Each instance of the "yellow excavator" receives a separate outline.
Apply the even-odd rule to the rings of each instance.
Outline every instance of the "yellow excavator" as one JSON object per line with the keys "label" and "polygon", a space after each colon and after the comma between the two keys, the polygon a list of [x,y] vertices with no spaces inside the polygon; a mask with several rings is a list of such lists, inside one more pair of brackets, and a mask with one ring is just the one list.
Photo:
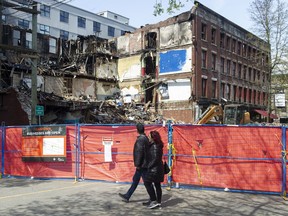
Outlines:
{"label": "yellow excavator", "polygon": [[206,109],[194,123],[195,124],[218,124],[239,125],[246,124],[250,123],[250,114],[248,110],[247,106],[240,104],[234,104],[222,105],[218,104],[220,105],[211,105]]}

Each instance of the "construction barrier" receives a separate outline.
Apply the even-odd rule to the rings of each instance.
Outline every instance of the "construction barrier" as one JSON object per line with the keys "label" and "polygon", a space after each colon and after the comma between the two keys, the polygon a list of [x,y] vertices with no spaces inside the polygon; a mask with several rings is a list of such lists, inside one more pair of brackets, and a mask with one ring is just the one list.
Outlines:
{"label": "construction barrier", "polygon": [[[286,171],[287,158],[286,153],[286,142],[287,132],[286,127],[205,125],[173,125],[169,123],[165,125],[145,125],[146,135],[152,130],[157,130],[160,134],[165,145],[163,160],[167,160],[171,170],[164,183],[171,187],[175,185],[230,190],[237,190],[245,192],[256,192],[286,195],[286,184],[287,180]],[[23,148],[24,143],[32,140],[27,132],[28,140],[24,137],[29,128],[40,126],[10,127],[1,126],[1,145],[1,176],[19,176],[39,178],[63,178],[88,179],[130,183],[135,169],[133,162],[133,147],[137,134],[135,125],[90,125],[76,124],[74,125],[63,125],[66,129],[65,142],[65,161],[29,161],[22,159],[25,152]],[[60,140],[56,136],[55,140]]]}

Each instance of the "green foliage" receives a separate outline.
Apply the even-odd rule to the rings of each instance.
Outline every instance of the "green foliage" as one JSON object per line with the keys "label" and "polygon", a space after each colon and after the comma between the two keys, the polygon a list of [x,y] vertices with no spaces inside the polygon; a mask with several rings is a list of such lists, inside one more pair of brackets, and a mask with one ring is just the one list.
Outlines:
{"label": "green foliage", "polygon": [[[179,10],[186,5],[183,3],[184,1],[188,2],[193,0],[168,0],[167,5],[168,3],[167,7],[163,6],[162,1],[162,0],[159,2],[156,0],[156,2],[154,6],[154,10],[153,15],[156,16],[160,15],[164,13],[165,13],[165,11],[169,14],[171,14],[175,12],[175,10]],[[166,11],[165,9],[166,7]]]}

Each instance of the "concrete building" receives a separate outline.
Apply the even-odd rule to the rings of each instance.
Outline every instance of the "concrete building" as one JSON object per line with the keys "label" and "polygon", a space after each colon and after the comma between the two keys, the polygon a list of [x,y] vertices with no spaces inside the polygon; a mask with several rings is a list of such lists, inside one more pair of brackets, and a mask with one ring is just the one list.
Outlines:
{"label": "concrete building", "polygon": [[[107,39],[120,36],[128,32],[134,31],[136,29],[129,25],[129,18],[109,11],[102,12],[97,14],[81,9],[65,3],[54,0],[37,0],[39,15],[37,19],[38,24],[37,27],[37,32],[42,34],[49,35],[67,40],[71,39],[76,40],[78,35],[86,36],[87,35],[95,35],[99,37]],[[28,7],[32,5],[34,1],[22,0],[11,0],[7,1],[3,1],[3,5],[4,9],[2,13],[3,14],[4,24],[14,25],[26,29],[32,29],[32,16],[26,13],[17,11],[17,8],[5,7],[5,2],[17,3]]]}
{"label": "concrete building", "polygon": [[150,102],[155,108],[160,113],[165,117],[188,123],[192,123],[199,115],[203,111],[212,103],[220,103],[223,97],[231,103],[245,104],[253,110],[259,109],[263,110],[267,109],[268,95],[269,74],[267,67],[270,49],[269,45],[256,36],[196,1],[191,10],[155,24],[145,26],[128,35],[117,37],[117,44],[119,56],[118,65],[118,72],[120,79],[119,85],[124,94],[131,95],[136,99],[146,103]]}

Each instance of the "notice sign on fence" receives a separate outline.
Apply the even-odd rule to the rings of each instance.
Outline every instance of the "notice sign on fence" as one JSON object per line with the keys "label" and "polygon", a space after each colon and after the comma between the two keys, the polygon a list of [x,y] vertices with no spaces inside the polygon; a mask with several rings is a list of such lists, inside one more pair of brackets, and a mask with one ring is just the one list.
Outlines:
{"label": "notice sign on fence", "polygon": [[28,127],[22,129],[22,161],[51,162],[66,162],[66,126],[32,126]]}

